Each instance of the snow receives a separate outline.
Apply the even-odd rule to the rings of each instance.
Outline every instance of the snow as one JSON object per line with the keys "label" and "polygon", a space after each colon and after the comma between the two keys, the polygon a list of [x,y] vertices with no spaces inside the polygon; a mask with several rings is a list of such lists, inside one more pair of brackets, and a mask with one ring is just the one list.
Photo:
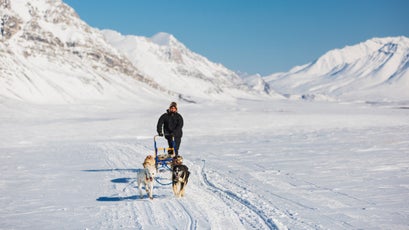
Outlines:
{"label": "snow", "polygon": [[405,102],[409,101],[409,75],[408,68],[409,38],[403,36],[397,37],[373,38],[358,44],[328,51],[314,62],[305,65],[292,68],[289,72],[272,74],[266,78],[256,74],[243,79],[235,72],[192,51],[171,34],[160,32],[150,38],[132,35],[122,35],[115,31],[92,28],[79,18],[74,9],[60,1],[39,1],[17,0],[11,3],[9,8],[0,7],[0,13],[13,19],[13,26],[5,25],[6,36],[1,38],[5,41],[0,44],[0,97],[40,103],[70,103],[76,101],[135,97],[144,100],[143,94],[147,91],[152,95],[160,95],[166,97],[170,94],[195,102],[210,100],[217,101],[233,101],[237,98],[257,99],[261,98],[282,99],[280,98],[332,101],[370,101]]}
{"label": "snow", "polygon": [[240,100],[226,103],[204,102],[200,104],[179,103],[179,110],[186,122],[180,152],[192,174],[184,198],[174,198],[170,186],[154,185],[154,200],[139,197],[136,183],[132,183],[146,155],[153,153],[153,138],[156,122],[168,105],[168,101],[95,102],[87,104],[42,105],[6,100],[0,100],[0,194],[0,229],[409,229],[409,112],[408,108],[387,104],[359,104],[278,100]]}
{"label": "snow", "polygon": [[337,49],[331,50],[313,62],[302,66],[295,67],[286,73],[277,73],[263,78],[269,85],[271,89],[279,93],[293,97],[306,94],[313,95],[325,95],[325,98],[332,98],[332,100],[353,101],[365,100],[368,101],[406,101],[409,97],[407,87],[407,80],[409,76],[407,69],[409,46],[409,38],[401,36],[397,37],[373,38],[361,43],[351,46],[347,46],[341,49]]}
{"label": "snow", "polygon": [[[116,31],[108,30],[101,31],[108,43],[109,43],[130,60],[137,69],[145,76],[149,76],[165,88],[183,95],[187,95],[195,100],[199,100],[212,98],[214,100],[227,100],[238,97],[253,97],[253,93],[260,94],[257,92],[252,92],[237,74],[221,65],[210,61],[204,57],[191,51],[181,43],[172,35],[165,33],[159,33],[150,38],[132,35],[122,35]],[[178,85],[173,83],[178,81]]]}
{"label": "snow", "polygon": [[161,32],[159,33],[158,33],[153,36],[152,35],[151,41],[161,46],[168,46],[170,45],[172,40],[175,40],[175,38],[170,34],[162,32]]}
{"label": "snow", "polygon": [[[409,39],[405,37],[375,38],[360,44],[330,51],[313,63],[293,68],[288,73],[278,73],[265,77],[255,75],[242,79],[234,72],[191,51],[169,33],[159,33],[151,38],[130,35],[124,36],[115,31],[93,29],[78,18],[74,11],[60,1],[39,1],[15,0],[5,12],[22,20],[21,29],[1,45],[0,124],[0,229],[409,229],[409,164],[408,55]],[[185,197],[178,199],[173,196],[171,187],[155,184],[154,199],[140,198],[135,182],[136,174],[147,154],[153,154],[153,137],[157,120],[171,102],[178,99],[179,109],[185,120],[184,135],[180,151],[192,173]],[[42,43],[20,35],[33,32],[25,25],[31,19],[40,27],[35,34],[45,39]],[[49,41],[63,42],[61,47]],[[143,79],[135,80],[140,73]]]}

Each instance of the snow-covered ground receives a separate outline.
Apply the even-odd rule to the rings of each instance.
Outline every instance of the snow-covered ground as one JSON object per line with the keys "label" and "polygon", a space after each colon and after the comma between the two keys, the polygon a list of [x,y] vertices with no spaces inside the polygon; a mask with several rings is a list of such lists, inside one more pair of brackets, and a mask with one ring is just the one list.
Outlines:
{"label": "snow-covered ground", "polygon": [[153,138],[158,117],[164,112],[170,102],[142,103],[103,103],[75,105],[36,105],[6,101],[0,102],[0,229],[409,229],[409,109],[396,105],[379,105],[289,101],[239,101],[226,104],[205,103],[197,104],[180,104],[179,109],[185,120],[184,135],[180,151],[192,173],[184,198],[174,198],[170,186],[155,185],[154,199],[140,198],[134,180],[145,156],[153,153]]}

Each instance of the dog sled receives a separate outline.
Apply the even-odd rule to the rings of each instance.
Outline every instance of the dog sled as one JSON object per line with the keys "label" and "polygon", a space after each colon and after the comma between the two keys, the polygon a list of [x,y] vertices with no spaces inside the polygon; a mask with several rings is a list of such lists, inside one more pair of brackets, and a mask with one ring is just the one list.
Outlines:
{"label": "dog sled", "polygon": [[176,144],[174,139],[172,136],[171,143],[172,147],[158,147],[161,146],[169,146],[168,140],[165,138],[158,140],[158,134],[154,138],[154,147],[155,151],[154,156],[148,155],[145,159],[143,163],[143,171],[138,172],[138,185],[141,197],[142,195],[142,185],[144,185],[147,193],[150,199],[153,199],[152,191],[153,189],[153,180],[155,180],[158,184],[163,185],[172,185],[173,193],[178,197],[183,197],[185,192],[185,188],[188,182],[189,175],[190,173],[187,166],[183,164],[183,157],[175,154]]}
{"label": "dog sled", "polygon": [[159,184],[164,185],[168,185],[172,184],[172,173],[171,175],[172,168],[172,164],[174,160],[175,154],[175,142],[173,136],[172,137],[172,147],[158,147],[160,146],[168,146],[167,139],[163,138],[160,142],[157,138],[161,136],[155,134],[154,139],[154,146],[155,152],[154,156],[155,160],[155,166],[157,171],[157,175],[155,179]]}

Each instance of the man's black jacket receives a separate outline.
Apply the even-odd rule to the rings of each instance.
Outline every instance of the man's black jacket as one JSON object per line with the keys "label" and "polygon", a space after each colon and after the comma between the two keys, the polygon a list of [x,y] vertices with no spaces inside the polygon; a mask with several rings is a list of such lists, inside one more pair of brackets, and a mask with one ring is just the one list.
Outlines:
{"label": "man's black jacket", "polygon": [[183,118],[179,113],[175,112],[173,113],[168,110],[167,111],[167,112],[162,115],[159,119],[157,125],[157,130],[158,134],[162,134],[162,128],[163,126],[164,134],[167,135],[172,135],[176,138],[180,138],[183,134],[182,130],[183,124]]}

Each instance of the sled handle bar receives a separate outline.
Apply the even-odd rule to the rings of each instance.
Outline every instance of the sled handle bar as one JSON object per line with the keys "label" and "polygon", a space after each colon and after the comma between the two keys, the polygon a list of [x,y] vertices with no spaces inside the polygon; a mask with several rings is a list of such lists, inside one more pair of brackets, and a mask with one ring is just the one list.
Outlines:
{"label": "sled handle bar", "polygon": [[154,140],[156,143],[156,138],[158,137],[162,137],[171,136],[173,141],[174,141],[174,136],[172,135],[168,135],[167,134],[160,136],[161,135],[156,135],[154,136]]}

